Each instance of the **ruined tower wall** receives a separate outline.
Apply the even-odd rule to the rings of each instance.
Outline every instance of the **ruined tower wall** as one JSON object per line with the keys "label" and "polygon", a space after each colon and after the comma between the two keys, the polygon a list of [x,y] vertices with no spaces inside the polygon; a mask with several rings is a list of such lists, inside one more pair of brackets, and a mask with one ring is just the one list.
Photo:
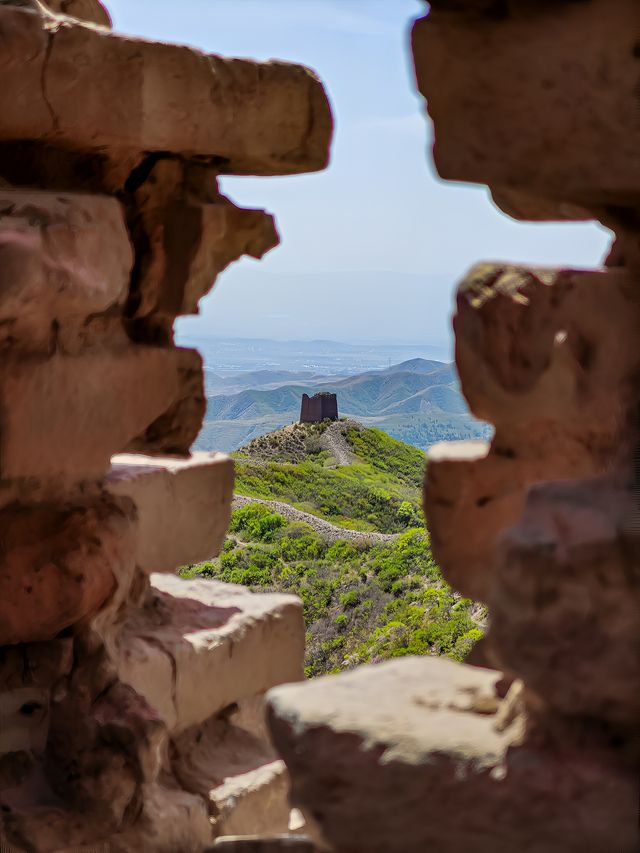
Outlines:
{"label": "ruined tower wall", "polygon": [[306,394],[303,394],[302,399],[300,421],[302,423],[320,423],[326,419],[334,421],[338,420],[338,411],[337,396],[334,394],[323,392],[310,397]]}

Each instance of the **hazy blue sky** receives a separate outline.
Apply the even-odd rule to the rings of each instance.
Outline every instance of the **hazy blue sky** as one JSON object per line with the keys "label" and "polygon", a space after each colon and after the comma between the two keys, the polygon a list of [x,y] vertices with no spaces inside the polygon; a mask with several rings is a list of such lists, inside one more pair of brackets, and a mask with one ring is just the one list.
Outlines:
{"label": "hazy blue sky", "polygon": [[419,341],[444,344],[449,336],[449,311],[456,280],[477,260],[507,259],[533,263],[596,265],[605,250],[609,235],[594,225],[528,225],[512,222],[493,206],[485,189],[442,183],[435,175],[427,154],[431,130],[423,118],[423,104],[414,93],[408,50],[408,23],[425,8],[419,0],[181,0],[107,0],[117,30],[162,40],[186,43],[220,54],[299,61],[315,69],[327,87],[336,117],[336,134],[330,170],[317,175],[275,179],[225,178],[222,189],[240,205],[266,208],[276,215],[283,243],[260,263],[243,261],[224,273],[197,320],[181,321],[183,330],[217,335]]}

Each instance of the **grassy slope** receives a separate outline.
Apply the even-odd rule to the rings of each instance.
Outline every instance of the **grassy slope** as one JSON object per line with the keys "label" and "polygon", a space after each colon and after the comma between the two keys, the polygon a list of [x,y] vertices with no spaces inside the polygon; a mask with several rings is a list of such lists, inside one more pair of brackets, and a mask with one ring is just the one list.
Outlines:
{"label": "grassy slope", "polygon": [[473,617],[476,609],[473,603],[458,596],[444,583],[431,554],[428,537],[424,529],[408,529],[389,545],[359,547],[340,540],[329,547],[308,525],[290,522],[260,505],[249,505],[233,513],[230,535],[219,559],[182,570],[185,577],[201,576],[245,585],[255,590],[291,592],[302,598],[307,628],[306,675],[313,676],[408,654],[437,654],[462,660],[482,633]]}
{"label": "grassy slope", "polygon": [[[489,435],[490,428],[474,419],[469,413],[462,397],[453,365],[414,358],[387,371],[374,371],[313,386],[316,391],[323,387],[338,393],[340,411],[373,426],[377,426],[400,440],[425,448],[438,441],[483,437]],[[203,450],[217,448],[228,451],[241,445],[253,437],[278,428],[298,418],[301,392],[314,390],[301,381],[275,388],[254,388],[235,393],[207,393],[208,407],[205,424],[196,446]]]}
{"label": "grassy slope", "polygon": [[407,522],[420,523],[420,489],[424,471],[424,456],[421,451],[397,441],[380,431],[372,429],[361,430],[346,422],[343,426],[346,440],[356,457],[353,464],[336,468],[330,455],[320,444],[322,425],[315,427],[295,425],[291,428],[274,433],[240,451],[236,456],[236,492],[246,496],[280,500],[337,524],[355,529],[394,533],[406,529]]}
{"label": "grassy slope", "polygon": [[401,534],[389,545],[357,546],[341,540],[329,546],[306,524],[292,523],[261,505],[249,505],[234,512],[229,536],[219,559],[183,569],[184,576],[206,576],[258,589],[293,592],[303,599],[307,632],[306,673],[311,676],[405,654],[445,654],[461,660],[482,634],[473,617],[478,607],[454,594],[443,580],[431,553],[429,539],[419,513],[419,496],[424,467],[423,453],[376,430],[362,430],[348,423],[343,425],[345,437],[358,461],[340,468],[326,467],[333,462],[320,443],[323,426],[290,428],[259,439],[237,456],[239,493],[282,500],[343,525]]}

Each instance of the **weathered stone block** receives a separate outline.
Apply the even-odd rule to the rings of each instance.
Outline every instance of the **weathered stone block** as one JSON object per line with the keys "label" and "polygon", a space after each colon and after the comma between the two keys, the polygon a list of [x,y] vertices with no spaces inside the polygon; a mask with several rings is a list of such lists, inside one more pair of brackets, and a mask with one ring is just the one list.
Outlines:
{"label": "weathered stone block", "polygon": [[562,2],[533,4],[525,0],[506,3],[436,3],[427,17],[417,22],[412,36],[418,87],[428,102],[428,110],[435,127],[434,160],[442,178],[488,184],[501,202],[501,192],[527,193],[530,199],[508,198],[507,211],[523,216],[564,218],[566,201],[594,210],[599,206],[626,205],[640,189],[640,130],[637,120],[637,6],[634,0],[594,0],[588,3]]}
{"label": "weathered stone block", "polygon": [[241,587],[212,581],[188,581],[167,575],[153,575],[151,594],[143,610],[131,609],[119,636],[114,639],[113,655],[121,679],[138,691],[160,714],[170,728],[179,731],[200,723],[235,702],[264,691],[277,684],[301,679],[304,648],[304,629],[301,602],[293,596],[272,594],[253,594]]}
{"label": "weathered stone block", "polygon": [[172,738],[169,752],[171,772],[183,789],[201,795],[209,801],[215,835],[252,834],[273,834],[286,832],[289,824],[288,776],[283,762],[279,760],[267,740],[259,738],[235,724],[235,714],[223,713]]}
{"label": "weathered stone block", "polygon": [[[51,697],[49,730],[44,758],[33,765],[30,775],[18,785],[2,792],[5,832],[18,849],[48,852],[100,847],[108,838],[134,823],[146,806],[144,798],[148,789],[153,790],[158,771],[166,729],[155,714],[131,688],[113,680],[104,682],[105,671],[91,682],[98,667],[91,667],[85,658],[83,678],[75,670],[68,684],[68,690]],[[95,693],[101,680],[103,689]]]}
{"label": "weathered stone block", "polygon": [[637,840],[637,781],[635,773],[597,745],[565,743],[562,748],[525,738],[519,724],[500,725],[495,686],[501,674],[434,658],[409,658],[271,690],[268,699],[273,740],[290,769],[293,803],[315,818],[330,845],[343,853],[422,853],[430,849],[450,853],[510,853],[521,849],[539,853],[600,853],[608,848],[633,853]]}
{"label": "weathered stone block", "polygon": [[109,853],[140,853],[147,850],[157,853],[200,853],[211,842],[212,832],[206,805],[201,797],[191,795],[183,791],[156,785],[144,785],[142,791],[142,812],[135,824],[129,830],[112,837],[109,844]]}
{"label": "weathered stone block", "polygon": [[[546,433],[555,426],[554,440],[562,439],[567,444],[555,453],[558,458],[569,453],[577,459],[588,456],[607,467],[628,424],[624,415],[636,394],[632,377],[640,358],[631,355],[640,313],[640,298],[634,275],[623,269],[588,271],[517,267],[506,264],[481,264],[471,270],[459,286],[454,327],[456,334],[456,360],[465,397],[475,415],[505,429],[527,423],[529,443],[546,439],[542,429],[533,434],[538,422],[546,424]],[[577,447],[571,451],[570,438]],[[615,336],[607,331],[615,326]]]}
{"label": "weathered stone block", "polygon": [[137,565],[146,572],[173,572],[178,567],[213,558],[222,546],[230,518],[234,482],[233,461],[221,453],[196,453],[187,459],[150,457],[125,454],[113,457],[111,470],[105,483],[110,493],[131,498],[137,508],[138,526]]}
{"label": "weathered stone block", "polygon": [[231,263],[246,254],[258,259],[279,243],[273,217],[260,210],[242,210],[219,193],[217,186],[217,171],[184,164],[176,160],[162,159],[155,164],[148,177],[135,193],[137,212],[134,228],[147,248],[140,262],[134,290],[128,310],[131,316],[139,320],[155,313],[171,318],[181,314],[198,313],[198,301],[211,290],[218,275]]}
{"label": "weathered stone block", "polygon": [[640,718],[640,512],[636,495],[614,480],[599,478],[588,481],[542,484],[529,490],[522,520],[503,535],[498,566],[489,597],[491,615],[490,644],[502,663],[523,677],[528,687],[542,697],[546,704],[562,714],[590,716],[633,727]]}
{"label": "weathered stone block", "polygon": [[283,761],[277,760],[240,775],[227,778],[217,787],[210,792],[210,799],[217,813],[216,829],[220,835],[231,835],[250,834],[266,836],[279,833],[285,834],[288,829],[290,810],[288,797],[289,791],[288,775]]}
{"label": "weathered stone block", "polygon": [[71,480],[98,478],[108,469],[111,455],[120,451],[155,418],[173,403],[178,393],[178,352],[170,349],[130,345],[117,351],[91,350],[78,357],[53,356],[47,359],[5,359],[0,366],[0,476],[4,479],[62,477]]}
{"label": "weathered stone block", "polygon": [[460,285],[455,319],[457,363],[464,393],[474,414],[495,424],[495,435],[490,445],[468,442],[430,448],[425,491],[425,506],[435,554],[449,582],[471,597],[486,600],[489,580],[494,568],[496,536],[520,518],[527,487],[542,480],[587,477],[629,463],[633,452],[635,427],[627,412],[633,411],[640,360],[634,342],[640,322],[640,300],[633,276],[623,269],[591,272],[530,269],[486,263],[475,268]]}
{"label": "weathered stone block", "polygon": [[61,326],[82,324],[89,316],[102,313],[125,300],[133,261],[133,255],[121,207],[114,198],[97,196],[0,189],[0,340],[7,351],[48,352],[56,345],[56,336]]}
{"label": "weathered stone block", "polygon": [[14,845],[5,841],[0,827],[0,841],[5,844],[7,853],[26,853],[32,849],[42,853],[140,853],[152,850],[161,853],[200,853],[211,840],[211,829],[203,801],[178,790],[168,789],[158,785],[142,785],[141,805],[135,824],[113,835],[107,840],[83,841],[82,838],[91,838],[96,829],[93,817],[51,808],[44,808],[20,821],[17,815],[10,815],[8,830],[18,843]]}
{"label": "weathered stone block", "polygon": [[191,446],[199,434],[206,412],[207,403],[204,390],[203,359],[198,350],[185,348],[175,348],[172,352],[177,372],[177,387],[171,398],[171,404],[138,435],[124,447],[119,448],[129,453],[159,455],[188,455]]}
{"label": "weathered stone block", "polygon": [[32,642],[52,639],[61,631],[96,613],[114,593],[118,584],[131,576],[135,559],[135,521],[130,503],[112,498],[98,498],[81,505],[64,507],[48,506],[27,507],[13,506],[0,511],[0,645]]}
{"label": "weathered stone block", "polygon": [[149,152],[165,152],[192,157],[218,158],[222,171],[238,174],[277,175],[319,170],[326,166],[332,127],[330,108],[321,84],[308,68],[280,62],[261,63],[210,56],[189,48],[122,37],[101,29],[56,19],[48,21],[27,8],[0,7],[0,31],[4,48],[0,67],[5,85],[0,101],[0,138],[7,140],[31,140],[51,143],[83,151],[99,150],[101,156],[115,160],[129,151],[133,167]]}

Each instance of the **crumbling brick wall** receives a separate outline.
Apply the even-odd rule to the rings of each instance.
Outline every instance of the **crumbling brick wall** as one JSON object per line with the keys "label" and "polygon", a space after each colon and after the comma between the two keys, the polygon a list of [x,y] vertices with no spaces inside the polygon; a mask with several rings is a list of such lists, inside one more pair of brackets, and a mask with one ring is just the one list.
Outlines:
{"label": "crumbling brick wall", "polygon": [[226,584],[178,580],[176,567],[214,556],[222,544],[232,505],[233,467],[227,456],[188,453],[202,423],[205,404],[200,355],[173,343],[174,318],[194,311],[223,268],[245,254],[258,258],[279,242],[272,217],[263,211],[239,209],[219,192],[218,177],[225,174],[282,175],[323,169],[328,157],[332,118],[322,86],[309,70],[292,64],[226,59],[181,47],[121,37],[110,31],[110,18],[98,0],[0,2],[0,566],[0,846],[19,850],[202,851],[221,833],[288,829],[287,778],[259,723],[260,696],[272,685],[302,678],[304,631],[300,601],[289,596],[257,596]]}

